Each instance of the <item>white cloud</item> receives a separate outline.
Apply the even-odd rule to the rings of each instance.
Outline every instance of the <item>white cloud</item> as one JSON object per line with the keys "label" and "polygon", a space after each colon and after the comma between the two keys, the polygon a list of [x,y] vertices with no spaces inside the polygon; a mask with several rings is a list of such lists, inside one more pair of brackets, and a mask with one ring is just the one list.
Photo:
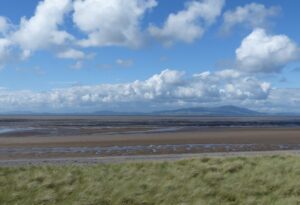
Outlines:
{"label": "white cloud", "polygon": [[27,59],[34,51],[43,50],[51,50],[55,52],[61,52],[56,55],[62,58],[80,58],[85,54],[80,51],[77,51],[73,49],[67,49],[67,43],[74,39],[70,34],[63,30],[60,30],[60,26],[64,25],[64,18],[66,14],[72,10],[72,0],[44,0],[39,3],[34,14],[31,18],[22,17],[19,25],[12,25],[9,20],[5,17],[0,16],[0,33],[2,37],[0,39],[0,66],[2,66],[13,59],[14,61]]}
{"label": "white cloud", "polygon": [[150,35],[162,41],[167,46],[171,45],[177,41],[182,41],[187,43],[191,43],[202,36],[205,31],[206,27],[212,24],[221,13],[225,0],[203,0],[201,1],[193,1],[186,4],[185,10],[180,11],[176,14],[172,13],[168,17],[162,28],[152,25],[150,25],[149,30]]}
{"label": "white cloud", "polygon": [[11,30],[12,26],[8,19],[6,17],[0,16],[0,34],[5,35]]}
{"label": "white cloud", "polygon": [[298,88],[276,88],[278,89],[273,89],[273,91],[270,96],[267,102],[272,105],[271,109],[278,112],[278,111],[283,112],[296,111],[294,112],[298,113],[300,112],[299,108],[300,98],[300,89]]}
{"label": "white cloud", "polygon": [[70,34],[65,31],[59,29],[59,26],[64,23],[64,16],[70,11],[72,7],[71,0],[44,0],[38,4],[34,16],[29,19],[22,17],[19,30],[14,33],[12,37],[13,41],[19,45],[25,52],[28,57],[30,52],[42,49],[47,49],[54,46],[61,46],[65,44],[67,40],[72,40],[73,38]]}
{"label": "white cloud", "polygon": [[224,21],[221,31],[226,34],[230,32],[233,27],[239,24],[242,24],[246,26],[251,28],[262,27],[266,27],[268,24],[268,19],[271,17],[277,16],[280,12],[280,8],[275,6],[270,7],[268,8],[261,4],[253,3],[249,3],[251,4],[248,4],[243,7],[239,6],[233,11],[226,11],[223,15]]}
{"label": "white cloud", "polygon": [[131,67],[134,63],[132,59],[117,59],[116,62],[117,65],[124,67]]}
{"label": "white cloud", "polygon": [[17,61],[15,60],[19,57],[15,55],[13,51],[14,49],[14,43],[9,37],[10,32],[13,30],[14,26],[10,23],[9,19],[3,16],[0,16],[0,69],[3,68],[4,65],[12,60]]}
{"label": "white cloud", "polygon": [[300,112],[299,106],[300,100],[300,89],[298,88],[272,88],[269,95],[267,99],[260,101],[251,102],[251,101],[246,103],[245,105],[247,106],[259,108],[260,110],[265,112],[282,113],[290,113],[299,114]]}
{"label": "white cloud", "polygon": [[259,73],[266,73],[279,72],[285,66],[289,63],[298,59],[299,59],[299,49],[295,42],[294,42],[284,35],[270,35],[266,33],[264,29],[257,28],[249,35],[243,40],[240,46],[236,51],[236,57],[238,66],[240,70],[248,72]]}
{"label": "white cloud", "polygon": [[217,71],[216,74],[218,76],[221,78],[233,78],[233,79],[241,77],[243,75],[238,71],[230,69],[226,69],[226,70]]}
{"label": "white cloud", "polygon": [[146,11],[156,6],[157,2],[154,0],[108,0],[76,0],[74,3],[74,9],[73,20],[77,27],[88,35],[88,38],[80,41],[79,44],[84,47],[95,46],[122,46],[137,47],[141,45],[142,41],[142,36],[140,26],[140,22]]}
{"label": "white cloud", "polygon": [[26,109],[24,110],[40,109],[47,110],[64,109],[71,109],[75,110],[79,108],[95,110],[100,109],[109,109],[113,107],[122,107],[124,110],[132,105],[136,106],[136,110],[141,110],[154,108],[158,109],[181,106],[198,105],[209,103],[227,104],[238,103],[251,100],[256,101],[264,100],[268,97],[270,90],[270,86],[267,82],[262,82],[252,77],[241,75],[237,76],[234,71],[218,72],[214,73],[206,72],[189,76],[182,72],[174,70],[165,70],[160,73],[155,75],[144,81],[138,80],[130,83],[116,84],[102,84],[94,86],[79,86],[57,89],[46,92],[18,91],[0,90],[0,106],[12,110]]}
{"label": "white cloud", "polygon": [[[203,86],[208,85],[206,88],[208,88],[211,90],[215,89],[214,93],[218,93],[221,99],[228,102],[230,99],[234,101],[235,100],[246,100],[253,99],[258,100],[267,99],[271,86],[269,83],[260,81],[254,77],[248,76],[244,74],[234,70],[223,70],[212,73],[210,72],[204,72],[193,76],[197,79],[200,79],[201,85],[203,82]],[[194,88],[198,90],[198,86]]]}
{"label": "white cloud", "polygon": [[82,59],[86,58],[86,56],[84,52],[74,49],[69,49],[58,53],[57,56],[57,57],[67,59]]}
{"label": "white cloud", "polygon": [[11,48],[12,42],[9,40],[4,38],[0,38],[0,68],[2,68],[2,67],[5,63],[11,59]]}

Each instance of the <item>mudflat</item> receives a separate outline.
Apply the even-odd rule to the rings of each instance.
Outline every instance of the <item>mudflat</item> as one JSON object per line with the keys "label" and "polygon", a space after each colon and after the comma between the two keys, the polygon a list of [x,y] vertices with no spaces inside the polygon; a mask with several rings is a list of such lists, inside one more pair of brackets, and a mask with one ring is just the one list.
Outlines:
{"label": "mudflat", "polygon": [[197,129],[193,128],[192,130],[188,130],[173,132],[149,133],[133,133],[111,134],[95,134],[87,135],[65,136],[49,136],[15,137],[12,136],[8,137],[0,137],[0,147],[51,147],[62,146],[66,147],[83,146],[93,147],[100,146],[123,146],[146,145],[164,145],[171,144],[175,145],[180,144],[300,144],[300,128],[211,128]]}
{"label": "mudflat", "polygon": [[82,157],[107,156],[140,155],[194,153],[225,152],[260,151],[285,150],[300,150],[300,133],[299,118],[284,117],[273,118],[269,117],[237,118],[187,117],[155,117],[151,116],[143,117],[140,116],[136,117],[86,117],[39,117],[35,116],[30,118],[23,117],[5,118],[0,119],[0,125],[9,131],[0,134],[0,159],[41,158]]}

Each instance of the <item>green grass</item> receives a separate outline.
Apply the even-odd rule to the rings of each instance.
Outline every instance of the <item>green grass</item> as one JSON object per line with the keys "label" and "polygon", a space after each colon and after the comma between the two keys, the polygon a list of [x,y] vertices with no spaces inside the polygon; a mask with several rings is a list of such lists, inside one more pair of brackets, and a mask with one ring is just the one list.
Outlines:
{"label": "green grass", "polygon": [[137,204],[144,205],[157,204],[176,205],[193,204],[198,205],[205,204],[267,204],[282,204],[286,205],[295,204],[300,204],[300,157],[292,156],[272,156],[274,157],[218,158],[208,158],[170,162],[144,163],[133,163],[87,166],[52,166],[30,167],[0,168],[0,205],[11,204],[29,205],[38,204],[75,204],[82,205],[86,204],[93,205],[123,204],[133,205]]}

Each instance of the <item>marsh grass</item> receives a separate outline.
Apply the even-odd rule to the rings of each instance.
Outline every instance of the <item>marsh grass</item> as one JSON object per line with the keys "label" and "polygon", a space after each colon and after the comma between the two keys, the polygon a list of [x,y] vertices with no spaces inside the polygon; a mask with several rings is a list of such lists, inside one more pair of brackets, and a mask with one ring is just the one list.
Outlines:
{"label": "marsh grass", "polygon": [[300,157],[292,156],[266,156],[264,157],[206,158],[172,162],[111,164],[107,165],[85,166],[43,166],[0,168],[0,204],[18,204],[22,205],[43,204],[58,204],[99,205],[120,204],[127,205],[182,204],[193,204],[197,205],[208,204],[300,204]]}

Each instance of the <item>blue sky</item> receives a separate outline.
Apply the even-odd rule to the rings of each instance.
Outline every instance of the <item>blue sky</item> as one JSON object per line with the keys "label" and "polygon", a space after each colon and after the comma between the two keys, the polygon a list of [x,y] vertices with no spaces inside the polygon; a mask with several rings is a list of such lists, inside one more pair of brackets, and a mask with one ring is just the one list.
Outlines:
{"label": "blue sky", "polygon": [[0,90],[0,108],[4,111],[20,110],[64,112],[69,111],[73,112],[101,110],[151,110],[195,106],[210,106],[232,104],[270,112],[298,111],[298,104],[300,100],[300,66],[299,59],[300,29],[297,22],[300,18],[298,10],[300,2],[278,0],[270,1],[196,0],[192,1],[174,0],[170,1],[164,0],[114,0],[110,1],[100,0],[29,0],[25,1],[11,0],[2,0],[0,4]]}

